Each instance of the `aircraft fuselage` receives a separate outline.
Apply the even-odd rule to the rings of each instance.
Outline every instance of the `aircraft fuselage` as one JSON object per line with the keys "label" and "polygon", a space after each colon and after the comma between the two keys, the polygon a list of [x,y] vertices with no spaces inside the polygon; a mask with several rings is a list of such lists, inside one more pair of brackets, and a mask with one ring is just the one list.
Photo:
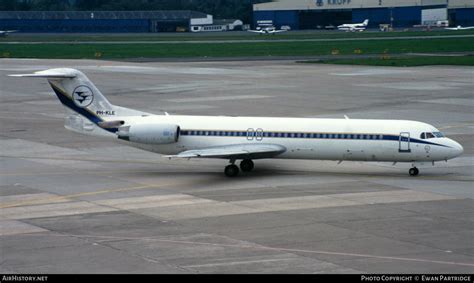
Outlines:
{"label": "aircraft fuselage", "polygon": [[208,146],[224,146],[234,144],[275,144],[283,146],[287,150],[277,158],[294,159],[340,160],[367,161],[416,162],[438,161],[450,159],[462,154],[462,148],[457,142],[445,137],[437,137],[426,139],[421,138],[422,133],[440,133],[437,129],[428,124],[412,121],[390,120],[327,119],[291,118],[237,117],[184,116],[150,116],[146,117],[127,117],[126,123],[131,125],[136,124],[152,124],[157,123],[176,124],[180,126],[180,137],[176,144],[157,145],[131,144],[139,148],[162,154],[176,154],[183,151],[197,149]]}

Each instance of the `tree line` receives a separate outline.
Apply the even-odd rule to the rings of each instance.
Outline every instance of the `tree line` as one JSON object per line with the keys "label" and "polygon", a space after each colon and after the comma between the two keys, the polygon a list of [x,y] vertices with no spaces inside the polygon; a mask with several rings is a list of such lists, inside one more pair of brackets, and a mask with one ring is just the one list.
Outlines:
{"label": "tree line", "polygon": [[252,4],[267,2],[271,0],[136,0],[132,1],[126,0],[0,0],[0,11],[94,11],[107,10],[111,11],[152,10],[193,10],[214,15],[215,18],[226,19],[240,19],[246,22],[251,22],[252,16]]}

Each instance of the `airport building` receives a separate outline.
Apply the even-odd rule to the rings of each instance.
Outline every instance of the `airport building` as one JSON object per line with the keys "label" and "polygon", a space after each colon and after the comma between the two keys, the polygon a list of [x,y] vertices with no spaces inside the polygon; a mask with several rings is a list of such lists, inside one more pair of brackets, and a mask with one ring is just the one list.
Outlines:
{"label": "airport building", "polygon": [[52,33],[75,32],[100,33],[104,32],[117,33],[142,32],[179,32],[190,31],[192,26],[209,25],[213,25],[213,16],[204,13],[192,11],[82,11],[0,11],[0,27],[4,30],[19,30],[20,32],[39,33],[51,32]]}
{"label": "airport building", "polygon": [[271,2],[254,5],[254,25],[258,27],[259,23],[271,21],[276,28],[287,26],[293,29],[318,29],[333,28],[338,25],[348,23],[359,23],[369,18],[369,28],[378,28],[382,25],[390,25],[395,28],[407,28],[415,26],[433,26],[440,22],[448,23],[452,26],[467,26],[474,25],[474,0],[469,0],[280,0]]}

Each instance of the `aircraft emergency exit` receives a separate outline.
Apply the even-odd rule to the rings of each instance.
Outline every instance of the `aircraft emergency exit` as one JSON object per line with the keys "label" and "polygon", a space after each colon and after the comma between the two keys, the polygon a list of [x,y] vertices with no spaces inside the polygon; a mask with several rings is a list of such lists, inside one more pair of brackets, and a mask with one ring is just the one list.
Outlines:
{"label": "aircraft emergency exit", "polygon": [[[399,120],[328,119],[240,117],[157,115],[113,105],[105,97],[83,73],[74,69],[61,68],[42,71],[31,74],[19,74],[10,76],[21,77],[46,78],[60,101],[66,108],[65,128],[83,134],[108,137],[115,140],[119,140],[131,146],[163,155],[168,158],[213,158],[229,160],[230,164],[225,167],[225,175],[229,177],[237,176],[240,171],[249,172],[254,168],[254,160],[271,158],[349,161],[405,162],[411,164],[410,175],[415,176],[420,172],[415,165],[420,163],[446,161],[462,154],[464,149],[460,144],[446,137],[433,126],[422,122]],[[235,163],[240,160],[240,169]]]}

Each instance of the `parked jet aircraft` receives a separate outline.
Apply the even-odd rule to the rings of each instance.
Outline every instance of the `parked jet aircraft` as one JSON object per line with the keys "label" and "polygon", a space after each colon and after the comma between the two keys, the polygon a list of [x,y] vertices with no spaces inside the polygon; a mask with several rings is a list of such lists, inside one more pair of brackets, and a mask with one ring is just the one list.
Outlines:
{"label": "parked jet aircraft", "polygon": [[6,31],[0,31],[0,37],[5,37],[9,35],[11,33],[17,32],[17,30],[10,30]]}
{"label": "parked jet aircraft", "polygon": [[16,77],[31,77],[46,78],[60,101],[67,109],[65,128],[83,134],[108,137],[125,141],[128,145],[149,151],[162,154],[169,158],[210,158],[227,159],[231,164],[225,167],[225,175],[235,177],[240,171],[234,162],[241,160],[240,169],[246,172],[252,171],[254,164],[253,160],[270,158],[351,161],[405,162],[413,164],[408,173],[413,176],[418,175],[417,164],[451,159],[463,154],[463,147],[458,143],[444,136],[441,132],[431,125],[414,121],[390,120],[327,119],[241,117],[157,115],[112,105],[83,73],[74,69],[50,69],[32,74],[10,75]]}
{"label": "parked jet aircraft", "polygon": [[349,24],[345,24],[337,26],[338,30],[347,31],[353,31],[351,32],[359,31],[363,31],[367,28],[369,21],[367,18],[363,23]]}
{"label": "parked jet aircraft", "polygon": [[467,30],[474,29],[474,26],[468,27],[463,27],[459,25],[460,26],[454,27],[448,28],[450,27],[444,28],[447,30]]}
{"label": "parked jet aircraft", "polygon": [[288,31],[286,30],[277,30],[275,27],[271,26],[269,27],[256,28],[258,29],[256,30],[247,30],[250,32],[264,34],[274,34]]}

